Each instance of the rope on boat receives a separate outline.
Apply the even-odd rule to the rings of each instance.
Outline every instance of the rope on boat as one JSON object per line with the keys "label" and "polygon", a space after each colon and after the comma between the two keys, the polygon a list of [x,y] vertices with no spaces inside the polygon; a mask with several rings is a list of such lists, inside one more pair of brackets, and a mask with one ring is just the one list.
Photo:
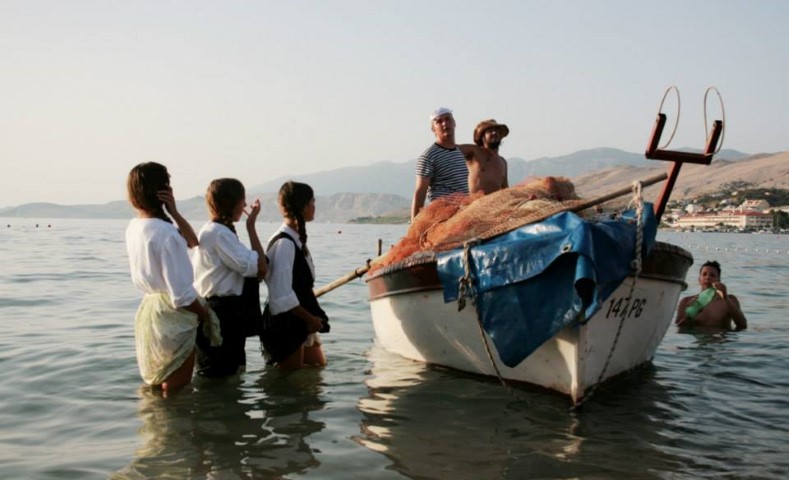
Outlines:
{"label": "rope on boat", "polygon": [[464,243],[464,276],[459,278],[458,311],[462,311],[466,305],[466,298],[470,299],[472,306],[475,310],[477,320],[477,324],[483,344],[489,360],[500,383],[506,388],[510,395],[521,401],[527,401],[527,399],[516,392],[506,381],[499,370],[488,341],[485,332],[479,309],[477,308],[476,293],[473,280],[471,251],[473,247],[478,245],[482,242],[478,237]]}
{"label": "rope on boat", "polygon": [[464,276],[459,278],[458,285],[459,285],[458,300],[458,311],[462,311],[466,305],[466,298],[469,298],[473,306],[476,308],[476,293],[474,288],[473,277],[471,270],[471,249],[475,246],[480,244],[481,240],[479,238],[475,238],[464,243]]}
{"label": "rope on boat", "polygon": [[[636,237],[634,257],[630,265],[633,272],[633,277],[626,300],[625,307],[620,315],[620,321],[612,345],[602,369],[596,381],[590,389],[572,408],[577,409],[592,396],[605,375],[619,340],[639,275],[642,269],[643,239],[643,213],[644,203],[642,193],[642,182],[634,181],[632,185],[633,197],[628,208],[636,208]],[[482,243],[478,237],[464,243],[464,275],[459,278],[458,311],[462,311],[466,305],[466,299],[468,298],[475,310],[479,331],[489,360],[500,383],[518,400],[527,401],[524,397],[518,394],[507,382],[502,375],[498,367],[486,336],[476,299],[477,294],[474,287],[474,275],[472,271],[472,248]],[[579,320],[583,313],[579,312]]]}
{"label": "rope on boat", "polygon": [[637,218],[636,229],[636,235],[635,256],[631,263],[631,268],[633,272],[633,276],[629,291],[625,301],[625,308],[620,315],[620,320],[612,345],[602,369],[597,379],[590,389],[572,408],[577,409],[590,398],[596,390],[603,378],[609,366],[612,357],[618,343],[632,298],[639,275],[642,269],[643,237],[643,208],[642,185],[638,180],[633,183],[633,198],[629,207],[635,204]]}

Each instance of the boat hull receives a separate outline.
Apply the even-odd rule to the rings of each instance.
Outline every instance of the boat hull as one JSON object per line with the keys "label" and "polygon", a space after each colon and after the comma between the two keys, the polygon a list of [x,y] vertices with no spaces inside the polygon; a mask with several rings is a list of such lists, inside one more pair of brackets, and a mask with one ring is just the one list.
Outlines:
{"label": "boat hull", "polygon": [[[586,324],[564,328],[519,364],[511,368],[502,363],[492,341],[480,328],[475,309],[470,304],[460,312],[456,303],[444,303],[442,290],[437,276],[435,260],[393,266],[368,278],[370,305],[377,343],[384,348],[410,359],[481,375],[497,375],[496,368],[503,379],[537,385],[571,396],[574,402],[580,401],[586,391],[594,385],[637,367],[651,360],[668,329],[681,292],[687,287],[684,281],[693,256],[679,247],[657,242],[638,277],[628,277],[605,302],[600,310]],[[626,302],[632,288],[632,302]]]}

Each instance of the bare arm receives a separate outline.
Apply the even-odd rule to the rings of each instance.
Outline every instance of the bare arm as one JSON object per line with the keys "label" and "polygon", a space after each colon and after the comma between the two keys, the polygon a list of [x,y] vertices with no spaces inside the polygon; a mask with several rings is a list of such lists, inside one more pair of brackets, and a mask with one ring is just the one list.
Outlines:
{"label": "bare arm", "polygon": [[159,191],[157,195],[158,197],[163,203],[168,214],[172,217],[176,224],[181,235],[183,236],[187,243],[188,248],[193,248],[199,244],[197,235],[187,220],[178,211],[171,186],[167,189]]}
{"label": "bare arm", "polygon": [[261,208],[259,199],[256,199],[252,204],[247,214],[246,227],[252,249],[258,253],[258,272],[257,277],[260,281],[265,277],[268,268],[268,264],[265,253],[256,230],[255,223]]}
{"label": "bare arm", "polygon": [[742,330],[747,329],[747,320],[742,311],[738,299],[733,295],[727,295],[726,301],[728,306],[731,317],[735,324],[738,330]]}
{"label": "bare arm", "polygon": [[741,310],[738,299],[733,295],[728,295],[726,285],[720,282],[716,282],[711,285],[716,289],[718,295],[726,302],[731,319],[739,330],[747,328],[747,320]]}
{"label": "bare arm", "polygon": [[192,303],[182,308],[186,310],[196,314],[198,317],[198,321],[209,321],[209,309],[207,306],[203,306],[200,302],[199,299],[195,299]]}
{"label": "bare arm", "polygon": [[508,164],[506,160],[502,157],[500,157],[502,160],[504,164],[504,177],[502,186],[502,190],[509,187],[508,182]]}
{"label": "bare arm", "polygon": [[676,315],[675,324],[681,325],[687,320],[685,311],[689,302],[690,302],[693,297],[685,297],[679,303]]}
{"label": "bare arm", "polygon": [[411,221],[413,222],[414,219],[423,207],[426,197],[428,188],[431,182],[431,178],[417,175],[416,178],[416,184],[411,207]]}
{"label": "bare arm", "polygon": [[467,161],[468,161],[474,158],[476,148],[480,148],[475,145],[471,144],[464,144],[460,145],[456,145]]}
{"label": "bare arm", "polygon": [[313,315],[308,311],[300,305],[290,310],[290,312],[305,321],[308,331],[311,333],[319,332],[323,326],[323,319],[317,316]]}

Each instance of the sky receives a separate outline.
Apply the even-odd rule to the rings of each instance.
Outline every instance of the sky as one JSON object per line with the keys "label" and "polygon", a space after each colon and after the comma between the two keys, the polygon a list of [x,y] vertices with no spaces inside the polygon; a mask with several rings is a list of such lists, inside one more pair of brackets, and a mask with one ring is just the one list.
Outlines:
{"label": "sky", "polygon": [[[613,147],[632,152],[643,152],[666,90],[674,84],[680,91],[679,124],[671,148],[704,146],[705,90],[716,86],[724,105],[711,90],[706,103],[708,122],[725,117],[724,147],[752,153],[789,151],[789,3],[781,0],[551,1],[522,0],[486,2],[458,0],[299,1],[0,0],[0,208],[34,202],[51,202],[65,205],[94,204],[124,199],[126,174],[137,162],[156,161],[168,166],[177,199],[202,195],[212,178],[236,177],[249,187],[280,177],[388,161],[405,162],[416,158],[433,141],[428,116],[439,105],[454,109],[459,143],[470,143],[475,123],[490,117],[508,125],[511,132],[502,145],[501,154],[528,160],[599,147]],[[677,116],[677,100],[671,91],[662,107],[671,130]]]}

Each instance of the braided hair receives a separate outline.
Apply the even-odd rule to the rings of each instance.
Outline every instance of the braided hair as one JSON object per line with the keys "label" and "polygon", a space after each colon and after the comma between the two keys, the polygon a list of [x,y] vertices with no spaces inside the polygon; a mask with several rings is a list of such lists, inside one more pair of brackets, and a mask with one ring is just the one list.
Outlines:
{"label": "braided hair", "polygon": [[154,162],[146,162],[136,165],[130,172],[127,179],[127,189],[128,199],[130,203],[135,209],[146,212],[153,217],[172,223],[172,221],[166,213],[163,206],[163,202],[158,198],[158,192],[170,188],[170,176],[165,166]]}
{"label": "braided hair", "polygon": [[299,237],[302,244],[302,250],[305,255],[308,253],[307,246],[307,236],[304,215],[304,211],[314,197],[313,189],[308,184],[289,181],[282,185],[279,191],[278,202],[282,212],[287,218],[295,219],[297,221]]}
{"label": "braided hair", "polygon": [[222,178],[211,181],[207,190],[205,199],[212,221],[219,223],[227,227],[236,234],[236,232],[233,222],[233,213],[239,202],[245,199],[245,190],[243,184],[238,180],[231,178]]}

